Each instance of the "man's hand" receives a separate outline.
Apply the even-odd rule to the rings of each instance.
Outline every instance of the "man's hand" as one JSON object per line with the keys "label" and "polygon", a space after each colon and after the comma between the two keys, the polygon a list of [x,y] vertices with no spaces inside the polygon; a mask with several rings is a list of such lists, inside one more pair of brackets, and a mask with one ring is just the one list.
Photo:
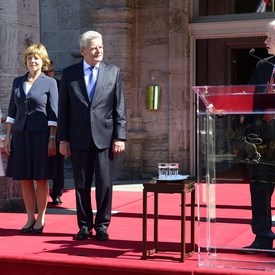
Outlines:
{"label": "man's hand", "polygon": [[125,149],[125,142],[120,140],[114,140],[112,146],[112,151],[114,154],[118,154],[124,151]]}
{"label": "man's hand", "polygon": [[59,145],[59,150],[60,154],[64,155],[62,156],[70,157],[71,155],[70,145],[69,142],[65,141],[61,141]]}

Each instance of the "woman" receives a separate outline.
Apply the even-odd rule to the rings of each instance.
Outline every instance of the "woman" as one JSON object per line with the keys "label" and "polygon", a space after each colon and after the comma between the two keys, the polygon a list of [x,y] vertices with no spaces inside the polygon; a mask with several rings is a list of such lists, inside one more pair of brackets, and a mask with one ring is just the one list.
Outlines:
{"label": "woman", "polygon": [[[27,222],[21,230],[20,234],[29,233],[38,234],[43,232],[49,190],[48,181],[56,176],[55,153],[56,155],[56,136],[57,116],[58,94],[56,80],[45,75],[42,71],[47,69],[50,62],[46,48],[41,44],[33,44],[27,48],[24,54],[24,63],[28,70],[26,74],[20,77],[14,78],[8,111],[6,139],[4,146],[5,152],[9,157],[7,166],[6,175],[16,180],[22,180],[22,190],[24,202],[27,214]],[[36,197],[38,213],[35,219],[35,205]]]}

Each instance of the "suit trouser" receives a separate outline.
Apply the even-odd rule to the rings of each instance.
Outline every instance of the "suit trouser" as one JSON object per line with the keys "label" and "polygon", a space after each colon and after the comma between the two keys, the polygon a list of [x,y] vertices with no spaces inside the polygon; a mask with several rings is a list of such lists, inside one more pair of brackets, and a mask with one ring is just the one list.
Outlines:
{"label": "suit trouser", "polygon": [[[74,177],[76,196],[77,220],[79,228],[86,225],[90,231],[93,228],[108,227],[111,219],[112,195],[113,176],[114,166],[114,155],[110,149],[98,149],[92,142],[88,149],[84,150],[78,150],[71,148],[71,157]],[[95,217],[95,221],[93,221],[93,217],[91,197],[91,191],[93,176],[95,173],[95,192],[97,212]]]}
{"label": "suit trouser", "polygon": [[254,234],[259,235],[264,232],[271,229],[272,225],[271,216],[271,199],[274,189],[274,183],[272,183],[274,176],[274,167],[270,165],[256,165],[257,167],[254,166],[252,178],[250,182],[251,203],[252,207],[252,230]]}
{"label": "suit trouser", "polygon": [[[57,178],[53,179],[53,183],[52,192],[55,196],[60,196],[63,194],[64,188],[64,156],[59,153],[59,151],[58,149],[56,154],[57,168]],[[59,145],[57,145],[57,148],[59,148]]]}
{"label": "suit trouser", "polygon": [[[251,171],[250,192],[251,196],[252,216],[252,230],[254,234],[258,235],[266,231],[271,230],[272,225],[271,208],[271,198],[274,190],[275,176],[275,167],[272,162],[273,156],[268,157],[268,153],[260,164],[251,165]],[[267,144],[267,153],[270,149],[270,143],[273,139],[274,133],[274,124],[273,121],[270,125],[265,124],[265,130],[263,134],[263,144]]]}
{"label": "suit trouser", "polygon": [[262,138],[262,145],[267,145],[267,152],[263,154],[261,161],[266,163],[251,165],[251,178],[250,187],[252,210],[252,230],[254,234],[258,235],[266,231],[271,230],[272,225],[271,208],[271,200],[274,189],[275,179],[275,166],[273,165],[274,157],[273,153],[270,154],[272,151],[271,141],[273,141],[275,136],[275,120],[272,120],[268,123],[264,120],[261,121],[262,128],[257,130],[254,129],[256,133],[260,133],[260,138]]}

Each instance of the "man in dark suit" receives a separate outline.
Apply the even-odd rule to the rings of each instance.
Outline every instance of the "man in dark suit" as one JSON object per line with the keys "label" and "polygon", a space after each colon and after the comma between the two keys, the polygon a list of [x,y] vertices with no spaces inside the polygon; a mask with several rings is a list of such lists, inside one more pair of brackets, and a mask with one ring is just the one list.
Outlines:
{"label": "man in dark suit", "polygon": [[[52,202],[54,205],[58,205],[62,204],[61,196],[62,196],[64,189],[64,156],[57,150],[56,154],[57,170],[57,177],[52,180],[53,182],[52,190],[50,194],[51,199],[52,197]],[[59,91],[60,85],[60,80],[55,78],[55,74],[54,63],[51,59],[47,71],[43,71],[46,75],[55,79],[57,83],[58,89]],[[59,146],[58,141],[57,143],[57,149]]]}
{"label": "man in dark suit", "polygon": [[[275,168],[272,159],[273,157],[267,154],[266,156],[262,156],[261,164],[252,165],[251,170],[251,176],[250,187],[252,211],[252,232],[256,235],[254,240],[251,245],[244,247],[252,250],[246,250],[243,252],[251,253],[263,249],[272,249],[273,245],[273,239],[275,239],[275,235],[272,231],[271,202],[271,198],[274,190],[275,176]],[[268,86],[256,86],[256,89],[254,97],[254,121],[252,122],[253,128],[253,132],[257,134],[262,138],[263,142],[267,147],[267,152],[271,150],[270,146],[275,138],[275,122],[274,118],[268,120],[263,113],[267,108],[275,107],[273,101],[266,101],[261,94],[257,95],[257,93],[269,93],[269,89]],[[270,84],[274,81],[275,47],[275,20],[267,24],[267,36],[265,43],[268,53],[272,55],[264,60],[259,61],[250,79],[249,83],[254,85],[259,84]],[[271,105],[267,107],[267,103]]]}
{"label": "man in dark suit", "polygon": [[[92,227],[96,232],[96,239],[100,241],[108,240],[109,236],[107,230],[111,220],[112,188],[115,155],[125,151],[125,143],[127,136],[127,130],[125,97],[122,83],[120,70],[118,67],[102,62],[103,58],[103,43],[101,34],[94,31],[87,31],[80,36],[80,52],[84,59],[79,63],[64,69],[61,80],[59,100],[58,137],[60,144],[60,153],[65,156],[71,157],[76,193],[77,218],[79,230],[75,238],[79,240],[87,239],[91,234]],[[97,212],[94,220],[91,204],[91,190],[93,175],[95,173],[96,200]]]}

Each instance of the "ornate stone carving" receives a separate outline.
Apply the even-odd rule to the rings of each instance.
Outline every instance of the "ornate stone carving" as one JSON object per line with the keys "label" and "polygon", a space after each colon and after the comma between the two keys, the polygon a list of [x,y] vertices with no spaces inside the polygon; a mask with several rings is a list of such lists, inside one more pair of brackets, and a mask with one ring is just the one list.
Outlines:
{"label": "ornate stone carving", "polygon": [[180,29],[182,29],[182,27],[184,23],[184,19],[185,13],[184,11],[177,8],[175,8],[171,10],[169,14],[169,30],[176,31]]}

